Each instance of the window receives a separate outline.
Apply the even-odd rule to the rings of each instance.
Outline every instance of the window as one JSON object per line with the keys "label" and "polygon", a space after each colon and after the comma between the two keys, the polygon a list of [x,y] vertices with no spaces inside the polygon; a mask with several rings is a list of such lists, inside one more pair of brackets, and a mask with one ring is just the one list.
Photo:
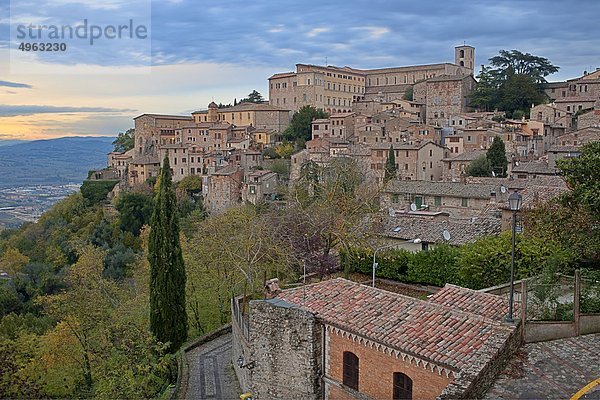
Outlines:
{"label": "window", "polygon": [[442,204],[441,196],[435,196],[434,198],[434,202],[435,206],[441,206]]}
{"label": "window", "polygon": [[250,187],[249,185],[249,190],[250,194],[255,194],[256,192],[256,186],[252,185]]}
{"label": "window", "polygon": [[461,206],[464,207],[468,207],[468,199],[466,198],[462,198],[461,201]]}
{"label": "window", "polygon": [[393,400],[412,400],[412,380],[408,376],[404,374],[396,371],[393,375]]}
{"label": "window", "polygon": [[359,359],[354,353],[350,352],[343,352],[343,384],[355,390],[358,390],[359,378]]}

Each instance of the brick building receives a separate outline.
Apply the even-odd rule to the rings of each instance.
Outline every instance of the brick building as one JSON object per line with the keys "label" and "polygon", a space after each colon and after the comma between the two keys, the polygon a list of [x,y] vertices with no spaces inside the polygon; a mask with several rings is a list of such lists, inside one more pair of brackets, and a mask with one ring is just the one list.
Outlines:
{"label": "brick building", "polygon": [[427,302],[339,278],[281,292],[274,299],[250,301],[249,322],[246,326],[234,305],[233,340],[234,368],[244,390],[249,390],[255,398],[360,399],[370,398],[419,399],[474,398],[480,396],[520,343],[520,333],[516,327],[502,322],[507,309],[507,300],[497,296],[448,285]]}

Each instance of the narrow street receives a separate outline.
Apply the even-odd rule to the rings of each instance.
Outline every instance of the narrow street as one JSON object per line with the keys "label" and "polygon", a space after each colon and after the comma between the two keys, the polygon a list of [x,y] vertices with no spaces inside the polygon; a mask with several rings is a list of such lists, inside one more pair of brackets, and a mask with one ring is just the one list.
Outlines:
{"label": "narrow street", "polygon": [[207,399],[232,400],[239,399],[240,391],[231,363],[231,352],[232,348],[231,339],[231,333],[221,336],[192,350],[186,354],[187,360],[189,367],[189,377],[188,384],[182,394],[187,399]]}

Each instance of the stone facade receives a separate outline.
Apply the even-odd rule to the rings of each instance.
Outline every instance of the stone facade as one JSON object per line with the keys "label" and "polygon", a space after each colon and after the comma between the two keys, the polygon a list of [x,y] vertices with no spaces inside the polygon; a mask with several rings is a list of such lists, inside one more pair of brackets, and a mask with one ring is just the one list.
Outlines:
{"label": "stone facade", "polygon": [[442,165],[441,160],[445,158],[447,153],[445,148],[430,141],[427,141],[416,144],[402,143],[382,143],[371,147],[370,173],[380,179],[384,178],[385,164],[389,155],[390,146],[392,146],[395,154],[396,168],[396,176],[402,180],[416,180],[437,181],[441,179],[442,175]]}
{"label": "stone facade", "polygon": [[463,113],[467,111],[468,99],[469,94],[474,90],[476,82],[472,75],[446,75],[431,78],[419,83],[415,84],[413,95],[414,95],[414,100],[425,104],[425,123],[440,126],[448,126],[448,122],[451,116]]}
{"label": "stone facade", "polygon": [[291,72],[276,74],[269,78],[269,100],[271,105],[288,108],[295,112],[303,106],[309,105],[326,111],[330,114],[353,111],[358,111],[352,109],[354,103],[364,100],[380,102],[387,102],[403,98],[406,90],[419,81],[444,75],[473,75],[474,53],[474,48],[467,45],[455,47],[455,64],[449,63],[364,70],[347,67],[322,66],[303,64],[296,64],[296,72]]}
{"label": "stone facade", "polygon": [[315,314],[288,303],[274,299],[273,300],[255,301],[250,301],[250,319],[249,323],[251,350],[248,359],[255,363],[249,374],[251,392],[256,399],[322,399],[321,378],[322,370],[322,326],[318,323]]}
{"label": "stone facade", "polygon": [[212,213],[220,213],[241,201],[241,194],[243,175],[243,171],[235,166],[228,166],[211,174],[208,187],[206,192],[203,190],[205,197],[205,205],[208,211]]}

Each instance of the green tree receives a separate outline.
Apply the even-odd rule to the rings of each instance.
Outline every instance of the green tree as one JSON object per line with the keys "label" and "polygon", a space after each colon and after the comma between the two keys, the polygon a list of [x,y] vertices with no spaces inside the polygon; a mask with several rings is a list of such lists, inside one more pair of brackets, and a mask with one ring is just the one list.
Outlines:
{"label": "green tree", "polygon": [[393,147],[393,145],[390,145],[389,154],[388,152],[388,157],[385,164],[385,172],[384,181],[386,182],[390,180],[395,178],[396,174],[396,168],[395,153]]}
{"label": "green tree", "polygon": [[491,170],[490,164],[486,155],[482,155],[477,158],[469,163],[467,167],[465,172],[468,176],[485,177],[491,176]]}
{"label": "green tree", "polygon": [[403,95],[403,99],[405,100],[412,101],[414,100],[414,91],[413,86],[410,86],[410,87],[406,89]]}
{"label": "green tree", "polygon": [[158,340],[164,343],[169,343],[170,352],[176,352],[187,338],[188,323],[186,309],[185,292],[186,282],[185,267],[180,244],[176,199],[173,187],[168,155],[165,156],[160,174],[158,190],[154,200],[155,205],[151,220],[151,229],[148,248],[148,257],[151,269],[150,284],[150,327],[152,332]]}
{"label": "green tree", "polygon": [[260,103],[265,101],[263,97],[258,91],[254,90],[253,90],[247,97],[240,100],[239,103],[246,102],[256,103]]}
{"label": "green tree", "polygon": [[289,126],[283,133],[285,139],[292,142],[302,138],[306,141],[311,140],[312,134],[312,121],[315,119],[324,118],[328,118],[328,114],[321,110],[315,108],[309,105],[306,105],[299,109],[293,116]]}
{"label": "green tree", "polygon": [[487,151],[486,156],[490,169],[498,176],[506,176],[508,164],[504,142],[501,137],[495,136],[489,150]]}
{"label": "green tree", "polygon": [[589,209],[592,215],[600,216],[600,141],[595,141],[582,146],[580,157],[568,158],[557,161],[557,165],[564,179],[571,190],[564,196],[565,202],[572,205],[579,204]]}
{"label": "green tree", "polygon": [[119,212],[120,216],[120,228],[124,231],[130,232],[135,235],[139,235],[142,226],[149,223],[153,208],[152,199],[151,197],[145,194],[136,192],[125,192],[119,196],[116,202],[116,208]]}
{"label": "green tree", "polygon": [[123,153],[133,148],[134,146],[134,137],[135,129],[131,128],[124,132],[120,132],[117,137],[112,143],[114,146],[114,151]]}
{"label": "green tree", "polygon": [[528,115],[531,104],[539,104],[546,101],[547,97],[544,92],[545,77],[558,71],[559,67],[552,65],[548,59],[515,50],[509,51],[501,50],[498,55],[489,59],[491,67],[483,67],[477,78],[478,82],[470,98],[470,105],[488,111],[496,109],[501,109],[506,112],[509,117],[515,117],[515,113]]}

